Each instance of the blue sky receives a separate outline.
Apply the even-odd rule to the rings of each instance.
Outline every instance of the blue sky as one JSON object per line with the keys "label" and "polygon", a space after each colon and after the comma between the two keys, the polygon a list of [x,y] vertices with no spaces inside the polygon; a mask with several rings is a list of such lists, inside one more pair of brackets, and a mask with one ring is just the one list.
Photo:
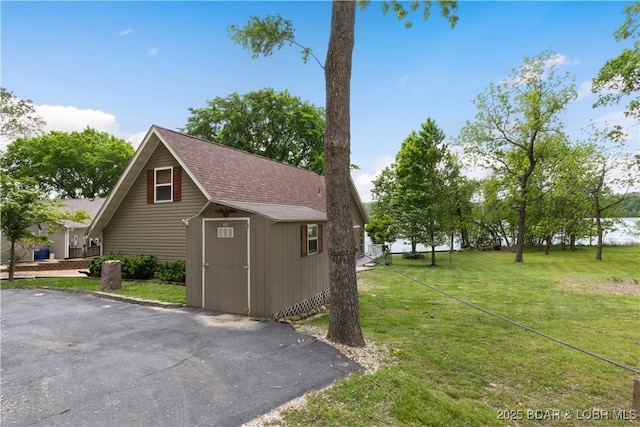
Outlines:
{"label": "blue sky", "polygon": [[[286,91],[318,106],[325,106],[324,78],[321,68],[313,61],[303,64],[298,49],[286,47],[267,58],[251,59],[250,54],[231,42],[226,29],[229,24],[243,25],[251,15],[280,14],[293,22],[298,42],[309,46],[323,62],[328,42],[331,2],[263,2],[1,2],[1,84],[20,98],[32,99],[51,130],[73,131],[92,126],[138,144],[152,124],[178,129],[185,125],[190,107],[201,108],[210,99],[269,87]],[[590,94],[590,83],[606,60],[618,55],[630,42],[616,42],[612,34],[624,19],[623,10],[629,2],[562,1],[508,2],[460,1],[458,13],[460,21],[453,30],[440,16],[436,4],[427,23],[416,17],[409,31],[393,15],[383,16],[378,1],[357,13],[352,82],[352,162],[362,168],[352,174],[364,201],[370,201],[371,180],[385,166],[391,163],[407,135],[431,116],[453,142],[466,120],[472,120],[476,111],[471,101],[492,82],[496,83],[522,63],[525,56],[534,56],[549,48],[560,56],[562,70],[573,74],[580,94],[563,116],[569,134],[577,138],[590,120],[622,125],[630,135],[628,146],[636,153],[640,141],[637,122],[622,116],[623,105],[592,110],[595,97]]]}

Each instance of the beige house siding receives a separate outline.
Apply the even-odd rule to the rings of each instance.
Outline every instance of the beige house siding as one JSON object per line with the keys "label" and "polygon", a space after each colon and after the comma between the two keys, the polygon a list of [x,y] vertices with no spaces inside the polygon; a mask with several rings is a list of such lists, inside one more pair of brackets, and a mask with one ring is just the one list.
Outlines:
{"label": "beige house siding", "polygon": [[354,225],[354,244],[357,250],[357,256],[359,257],[363,256],[365,252],[364,243],[364,233],[365,219],[362,215],[355,198],[351,197],[351,208]]}
{"label": "beige house siding", "polygon": [[[66,230],[62,229],[48,236],[51,241],[50,246],[50,257],[52,253],[55,259],[64,259],[66,251]],[[82,236],[82,234],[79,235]]]}
{"label": "beige house siding", "polygon": [[191,217],[200,211],[206,202],[206,198],[184,171],[181,175],[181,201],[177,202],[147,204],[147,170],[159,167],[180,166],[164,146],[159,145],[156,150],[140,173],[119,207],[103,231],[103,255],[112,252],[128,255],[148,254],[156,256],[160,260],[186,259],[186,228],[180,220]]}
{"label": "beige house siding", "polygon": [[271,279],[270,293],[272,314],[319,293],[329,287],[328,255],[326,242],[327,224],[323,222],[323,252],[303,257],[301,255],[301,248],[300,227],[306,223],[278,223],[273,226],[271,243],[269,248],[272,258],[270,275]]}

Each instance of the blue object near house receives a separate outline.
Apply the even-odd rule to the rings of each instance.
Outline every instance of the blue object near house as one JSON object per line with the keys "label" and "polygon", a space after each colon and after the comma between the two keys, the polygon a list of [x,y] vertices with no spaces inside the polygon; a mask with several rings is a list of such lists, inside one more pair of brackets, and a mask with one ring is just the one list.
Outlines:
{"label": "blue object near house", "polygon": [[44,260],[49,259],[50,251],[48,248],[44,248],[36,251],[34,251],[34,261],[40,260]]}

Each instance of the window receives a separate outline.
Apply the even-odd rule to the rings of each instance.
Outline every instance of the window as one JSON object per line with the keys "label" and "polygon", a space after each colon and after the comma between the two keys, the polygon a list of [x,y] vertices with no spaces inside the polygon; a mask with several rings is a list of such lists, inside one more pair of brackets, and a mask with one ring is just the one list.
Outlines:
{"label": "window", "polygon": [[178,165],[173,167],[164,167],[147,170],[147,203],[177,202],[181,200],[181,169]]}
{"label": "window", "polygon": [[220,238],[233,238],[234,236],[234,227],[223,226],[217,228],[217,237]]}
{"label": "window", "polygon": [[166,201],[172,201],[172,168],[166,168],[162,169],[155,169],[155,202]]}
{"label": "window", "polygon": [[304,257],[322,252],[323,248],[322,235],[322,224],[308,224],[301,226],[301,256]]}
{"label": "window", "polygon": [[307,226],[307,235],[308,233],[307,242],[307,248],[308,246],[307,254],[314,254],[318,252],[318,224],[312,224]]}

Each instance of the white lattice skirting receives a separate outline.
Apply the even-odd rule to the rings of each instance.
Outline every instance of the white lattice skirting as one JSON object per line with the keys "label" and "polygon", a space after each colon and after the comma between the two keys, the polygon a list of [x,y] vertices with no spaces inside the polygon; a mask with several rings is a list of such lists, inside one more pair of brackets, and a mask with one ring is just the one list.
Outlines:
{"label": "white lattice skirting", "polygon": [[331,290],[327,289],[319,293],[283,309],[273,315],[272,318],[275,320],[287,317],[296,316],[308,313],[312,310],[326,305],[328,304]]}

